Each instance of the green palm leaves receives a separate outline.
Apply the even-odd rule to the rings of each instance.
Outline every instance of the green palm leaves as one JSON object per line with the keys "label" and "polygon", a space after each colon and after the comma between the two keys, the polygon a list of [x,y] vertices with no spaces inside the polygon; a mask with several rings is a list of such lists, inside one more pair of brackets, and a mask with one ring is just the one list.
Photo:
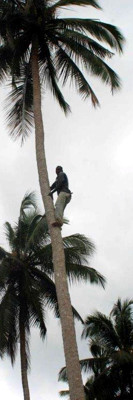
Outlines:
{"label": "green palm leaves", "polygon": [[31,74],[32,44],[35,36],[38,44],[38,59],[40,70],[40,77],[41,83],[45,90],[49,87],[61,107],[65,113],[69,112],[70,108],[63,95],[59,86],[59,80],[64,84],[69,80],[73,82],[80,95],[85,99],[90,97],[94,106],[100,105],[98,99],[86,77],[86,72],[97,77],[106,84],[110,85],[112,91],[120,88],[120,81],[118,76],[108,65],[105,60],[113,56],[113,52],[98,42],[103,42],[113,50],[121,52],[124,39],[120,31],[114,26],[97,20],[76,18],[65,18],[57,17],[56,13],[63,7],[71,5],[85,6],[87,5],[97,8],[101,8],[96,0],[72,1],[61,0],[53,4],[51,2],[25,1],[1,1],[0,6],[0,35],[1,39],[0,56],[0,79],[2,81],[9,76],[12,80],[13,87],[9,96],[9,105],[12,104],[8,114],[8,121],[10,128],[10,133],[16,138],[20,135],[23,139],[30,133],[33,123],[33,84]]}
{"label": "green palm leaves", "polygon": [[[30,332],[30,326],[36,326],[39,328],[41,337],[44,338],[46,333],[45,318],[45,308],[48,307],[52,308],[56,316],[59,316],[55,285],[53,279],[53,273],[52,252],[47,224],[44,216],[39,215],[37,208],[35,193],[27,193],[22,201],[20,209],[20,213],[17,224],[13,226],[8,222],[5,223],[5,234],[10,248],[9,252],[0,247],[0,291],[1,295],[0,310],[0,323],[2,327],[2,331],[0,331],[0,343],[1,355],[6,351],[10,356],[13,363],[17,349],[18,338],[20,334],[19,327],[19,322],[25,326],[26,338],[28,344]],[[89,279],[91,283],[98,283],[104,286],[104,278],[95,270],[87,266],[88,258],[94,251],[94,246],[84,235],[76,234],[63,239],[65,252],[67,274],[70,282],[82,280],[87,282]],[[82,320],[77,312],[73,307],[73,312],[76,318]]]}
{"label": "green palm leaves", "polygon": [[[86,360],[86,370],[93,371],[93,383],[88,387],[89,391],[88,395],[90,399],[96,398],[97,399],[122,399],[120,400],[131,399],[133,394],[133,383],[132,385],[133,370],[133,315],[132,311],[133,301],[126,300],[122,302],[119,298],[117,302],[114,306],[109,317],[107,317],[103,314],[98,312],[92,315],[88,316],[85,322],[85,326],[83,332],[83,337],[87,338],[90,337],[92,342],[91,345],[91,352],[92,350],[92,344],[95,343],[99,349],[99,354],[93,354],[93,359],[88,359],[88,363]],[[83,369],[85,369],[84,360],[80,362]]]}
{"label": "green palm leaves", "polygon": [[[91,353],[92,357],[80,361],[81,368],[83,372],[91,374],[86,382],[85,387],[86,398],[90,400],[113,400],[117,399],[126,400],[131,400],[133,393],[133,385],[132,381],[133,377],[133,301],[128,299],[122,302],[119,298],[111,312],[109,317],[99,312],[96,312],[86,318],[82,335],[82,338],[89,338],[89,349]],[[66,368],[64,368],[60,371],[59,378],[62,381],[67,382]],[[68,395],[69,391],[63,392],[62,390],[61,395]]]}

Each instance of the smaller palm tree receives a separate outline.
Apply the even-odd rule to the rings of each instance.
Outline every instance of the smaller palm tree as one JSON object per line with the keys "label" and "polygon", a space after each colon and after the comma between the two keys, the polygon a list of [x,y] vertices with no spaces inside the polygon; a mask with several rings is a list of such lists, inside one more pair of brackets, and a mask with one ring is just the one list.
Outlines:
{"label": "smaller palm tree", "polygon": [[[132,310],[133,300],[126,300],[122,302],[119,298],[111,312],[109,317],[107,317],[103,314],[99,312],[96,313],[87,317],[82,336],[86,338],[90,337],[93,340],[98,344],[100,349],[102,349],[102,354],[93,359],[93,362],[95,366],[101,365],[97,375],[94,375],[94,379],[89,392],[89,399],[94,399],[95,398],[99,400],[99,392],[102,399],[110,399],[131,400],[133,397],[133,308]],[[86,362],[86,368],[82,363],[83,369],[91,368],[91,361],[89,358],[88,363],[88,368]]]}
{"label": "smaller palm tree", "polygon": [[[109,317],[99,312],[95,312],[93,315],[89,315],[86,319],[82,335],[83,338],[89,338],[89,347],[92,357],[80,361],[82,372],[90,374],[84,387],[87,400],[133,400],[133,307],[133,300],[126,300],[122,302],[119,298],[111,312]],[[67,382],[66,368],[63,368],[59,374],[59,380]],[[62,391],[61,395],[69,395],[69,391]]]}
{"label": "smaller palm tree", "polygon": [[[45,311],[46,307],[52,308],[56,316],[59,317],[59,313],[55,286],[53,278],[54,274],[53,269],[52,252],[48,228],[45,217],[38,214],[37,206],[34,193],[30,193],[25,196],[21,204],[20,213],[17,224],[12,227],[10,223],[6,221],[5,228],[6,237],[11,251],[7,251],[3,248],[0,248],[0,294],[1,298],[0,303],[0,355],[2,356],[5,352],[10,356],[12,363],[14,362],[19,340],[20,344],[21,369],[24,400],[29,400],[30,398],[27,375],[28,366],[30,361],[29,346],[30,331],[32,326],[39,327],[41,338],[44,339],[46,334],[45,317]],[[65,253],[67,274],[70,282],[82,280],[104,285],[104,278],[95,270],[87,266],[87,258],[94,250],[94,245],[83,235],[77,234],[63,238]],[[73,308],[74,316],[83,322],[77,311]]]}

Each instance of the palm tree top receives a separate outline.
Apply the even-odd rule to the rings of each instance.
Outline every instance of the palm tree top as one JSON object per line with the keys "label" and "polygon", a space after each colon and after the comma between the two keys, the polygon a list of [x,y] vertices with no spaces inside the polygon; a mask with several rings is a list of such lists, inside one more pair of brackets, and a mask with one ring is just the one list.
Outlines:
{"label": "palm tree top", "polygon": [[[0,5],[0,35],[1,39],[0,54],[0,80],[2,81],[10,77],[12,78],[12,89],[8,99],[10,108],[11,100],[13,105],[8,114],[8,119],[10,127],[10,132],[14,137],[23,136],[24,139],[30,131],[33,124],[33,85],[31,73],[31,64],[32,54],[35,43],[38,48],[38,59],[40,74],[40,79],[41,85],[46,89],[48,85],[54,96],[65,113],[69,112],[70,108],[63,95],[59,86],[59,81],[63,85],[69,80],[74,83],[77,90],[83,99],[90,97],[94,106],[100,105],[98,99],[86,77],[86,75],[98,77],[101,81],[110,86],[112,91],[117,90],[120,86],[120,80],[117,74],[108,65],[105,60],[113,56],[112,50],[122,52],[124,39],[122,34],[118,28],[113,25],[95,19],[83,18],[63,18],[62,15],[58,16],[58,12],[63,8],[70,5],[79,6],[91,6],[95,8],[100,8],[99,2],[95,0],[61,0],[56,2],[32,0],[27,1],[17,0],[1,0]],[[105,46],[101,43],[104,42]]]}
{"label": "palm tree top", "polygon": [[[7,251],[0,246],[0,253],[1,261],[4,257],[18,257],[21,261],[23,260],[30,265],[37,266],[41,266],[42,270],[46,272],[51,279],[54,276],[52,259],[52,252],[50,239],[46,217],[41,215],[37,206],[36,196],[34,192],[30,193],[27,192],[21,204],[18,222],[13,226],[8,222],[5,223],[5,234],[11,251]],[[79,234],[75,234],[64,237],[63,240],[66,262],[66,270],[70,282],[81,280],[85,282],[89,279],[91,283],[100,283],[104,288],[105,282],[105,278],[93,268],[88,266],[89,258],[93,253],[95,249],[94,244],[85,235]]]}

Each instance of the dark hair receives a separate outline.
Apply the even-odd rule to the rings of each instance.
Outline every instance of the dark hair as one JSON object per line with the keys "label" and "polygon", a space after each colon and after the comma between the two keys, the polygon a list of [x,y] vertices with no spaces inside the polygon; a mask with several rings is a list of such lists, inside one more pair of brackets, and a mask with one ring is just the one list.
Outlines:
{"label": "dark hair", "polygon": [[57,170],[63,171],[63,168],[61,166],[57,166],[56,169]]}

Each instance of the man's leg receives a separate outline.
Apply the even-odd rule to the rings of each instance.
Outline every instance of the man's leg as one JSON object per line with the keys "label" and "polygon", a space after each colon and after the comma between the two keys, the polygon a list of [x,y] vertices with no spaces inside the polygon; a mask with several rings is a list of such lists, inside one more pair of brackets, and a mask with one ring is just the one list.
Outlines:
{"label": "man's leg", "polygon": [[55,217],[58,223],[62,225],[63,223],[63,213],[66,206],[69,202],[71,198],[71,195],[68,193],[64,192],[60,192],[60,193],[55,204]]}

